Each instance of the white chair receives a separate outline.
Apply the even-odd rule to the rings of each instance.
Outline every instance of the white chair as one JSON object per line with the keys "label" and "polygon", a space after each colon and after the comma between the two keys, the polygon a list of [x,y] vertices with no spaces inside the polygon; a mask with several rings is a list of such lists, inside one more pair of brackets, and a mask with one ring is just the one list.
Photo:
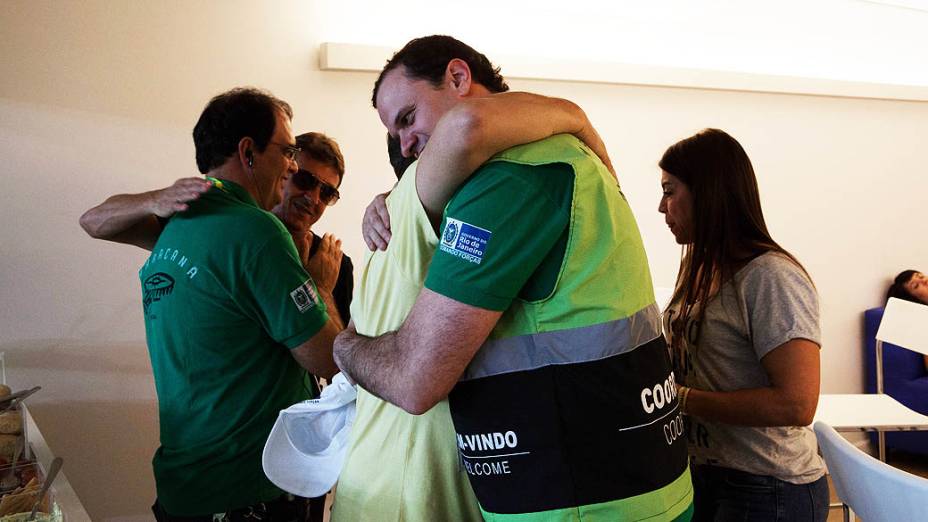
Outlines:
{"label": "white chair", "polygon": [[[883,382],[883,343],[887,342],[914,351],[928,355],[928,306],[895,298],[890,298],[887,303],[876,336],[875,352],[876,360],[876,390],[878,394],[884,393]],[[879,429],[878,434],[878,447],[880,459],[885,461],[885,433]]]}
{"label": "white chair", "polygon": [[830,426],[822,422],[816,422],[813,427],[838,496],[844,503],[844,520],[849,520],[848,506],[866,522],[888,521],[892,522],[924,520],[928,515],[928,480],[895,468],[868,455],[843,438]]}

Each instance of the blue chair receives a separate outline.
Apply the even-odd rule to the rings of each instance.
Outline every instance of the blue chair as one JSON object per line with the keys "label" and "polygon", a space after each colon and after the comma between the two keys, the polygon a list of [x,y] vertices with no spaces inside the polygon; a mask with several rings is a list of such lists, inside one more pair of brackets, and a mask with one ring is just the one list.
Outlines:
{"label": "blue chair", "polygon": [[[887,342],[883,342],[882,354],[883,380],[883,391],[908,408],[924,415],[928,415],[928,373],[925,369],[922,354]],[[864,311],[865,335],[865,352],[864,356],[866,393],[877,393],[876,355],[875,350],[877,333],[884,313],[884,308],[875,308]],[[915,453],[928,454],[928,432],[885,432],[886,447]],[[877,444],[877,433],[872,433],[872,443]],[[928,323],[921,326],[928,332]]]}
{"label": "blue chair", "polygon": [[848,507],[866,522],[894,522],[924,520],[928,513],[928,480],[911,474],[888,465],[863,452],[838,434],[832,427],[822,422],[816,422],[813,427],[837,494],[844,504],[844,520],[849,521]]}

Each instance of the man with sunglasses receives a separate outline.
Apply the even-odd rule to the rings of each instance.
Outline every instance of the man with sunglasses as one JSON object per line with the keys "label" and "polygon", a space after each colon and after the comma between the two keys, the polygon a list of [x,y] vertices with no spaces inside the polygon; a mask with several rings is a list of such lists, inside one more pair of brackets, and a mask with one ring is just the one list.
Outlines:
{"label": "man with sunglasses", "polygon": [[207,180],[181,180],[166,189],[142,194],[115,196],[84,214],[80,223],[91,236],[139,246],[153,251],[140,270],[146,334],[159,401],[160,443],[153,459],[158,498],[152,508],[157,521],[267,520],[286,521],[304,520],[308,502],[285,494],[265,477],[261,460],[264,444],[280,410],[316,394],[315,383],[304,372],[328,378],[336,372],[331,352],[334,337],[343,326],[337,316],[330,288],[315,284],[307,274],[289,231],[267,211],[279,202],[282,180],[297,173],[298,147],[290,129],[291,109],[287,103],[256,89],[234,89],[213,98],[202,112],[193,132],[197,164]]}
{"label": "man with sunglasses", "polygon": [[338,189],[343,179],[345,168],[344,159],[336,142],[324,134],[315,131],[296,136],[296,143],[300,150],[297,156],[298,171],[288,176],[282,185],[281,201],[272,210],[290,232],[304,265],[312,276],[317,285],[332,292],[339,316],[346,325],[349,320],[351,299],[353,290],[353,266],[350,258],[341,252],[341,242],[329,233],[321,237],[312,231],[312,227],[322,216],[325,210],[336,203],[340,196]]}

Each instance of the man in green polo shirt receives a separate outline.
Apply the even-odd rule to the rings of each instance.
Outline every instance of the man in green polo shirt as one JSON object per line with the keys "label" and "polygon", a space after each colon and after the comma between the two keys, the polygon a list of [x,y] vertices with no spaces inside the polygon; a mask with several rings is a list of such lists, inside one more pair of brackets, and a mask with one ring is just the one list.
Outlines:
{"label": "man in green polo shirt", "polygon": [[[607,168],[575,138],[561,135],[506,150],[479,168],[432,222],[441,224],[425,285],[398,331],[367,338],[350,327],[337,338],[335,356],[341,370],[368,391],[413,414],[424,414],[447,396],[461,459],[485,519],[532,521],[614,520],[685,521],[691,516],[692,491],[669,358],[662,338],[646,257],[630,208]],[[450,37],[433,36],[412,40],[387,63],[374,87],[374,104],[389,133],[399,139],[405,156],[423,154],[438,121],[465,99],[488,96],[499,75],[486,58]]]}
{"label": "man in green polo shirt", "polygon": [[[325,310],[335,310],[330,289],[317,288],[305,271],[289,231],[268,211],[279,201],[281,178],[297,173],[297,147],[289,124],[292,114],[289,104],[255,89],[236,89],[214,97],[203,111],[193,131],[198,169],[207,176],[210,188],[196,198],[180,197],[184,211],[173,215],[161,231],[156,216],[121,213],[123,219],[135,221],[129,234],[153,252],[140,270],[145,327],[159,401],[160,445],[153,460],[158,497],[153,508],[157,521],[210,521],[220,514],[230,520],[303,520],[306,503],[285,494],[264,476],[261,460],[263,446],[280,410],[315,394],[314,383],[305,372],[328,378],[336,372],[331,351],[333,339],[343,325]],[[196,194],[203,188],[189,187]]]}

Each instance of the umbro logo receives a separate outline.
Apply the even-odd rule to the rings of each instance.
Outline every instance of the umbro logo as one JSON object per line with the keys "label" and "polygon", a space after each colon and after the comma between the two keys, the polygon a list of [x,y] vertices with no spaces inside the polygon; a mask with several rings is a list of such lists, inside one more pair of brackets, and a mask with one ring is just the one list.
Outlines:
{"label": "umbro logo", "polygon": [[171,294],[175,285],[175,281],[170,275],[160,272],[158,272],[147,278],[143,283],[143,307],[146,313],[150,305]]}

